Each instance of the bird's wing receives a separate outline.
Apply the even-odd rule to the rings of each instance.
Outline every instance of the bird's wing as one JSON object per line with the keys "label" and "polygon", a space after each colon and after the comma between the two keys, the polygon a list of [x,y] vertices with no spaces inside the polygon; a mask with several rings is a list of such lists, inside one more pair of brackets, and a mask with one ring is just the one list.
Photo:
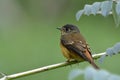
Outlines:
{"label": "bird's wing", "polygon": [[85,54],[86,49],[87,51],[87,46],[86,45],[81,43],[82,42],[75,42],[71,41],[67,42],[68,41],[61,40],[62,43],[68,50],[73,52],[81,57],[85,60],[91,62],[91,60],[85,55],[89,55],[91,59],[91,54],[89,53]]}

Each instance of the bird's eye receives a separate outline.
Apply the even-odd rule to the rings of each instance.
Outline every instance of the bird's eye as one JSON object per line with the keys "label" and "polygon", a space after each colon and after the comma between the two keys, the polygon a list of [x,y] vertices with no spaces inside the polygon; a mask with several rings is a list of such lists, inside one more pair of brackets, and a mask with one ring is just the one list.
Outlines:
{"label": "bird's eye", "polygon": [[68,28],[66,28],[66,32],[69,32],[71,30]]}

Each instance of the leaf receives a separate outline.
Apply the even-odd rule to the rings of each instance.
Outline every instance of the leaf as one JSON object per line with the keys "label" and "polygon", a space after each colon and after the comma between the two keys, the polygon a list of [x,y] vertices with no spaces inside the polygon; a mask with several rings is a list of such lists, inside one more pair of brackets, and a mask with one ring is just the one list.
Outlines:
{"label": "leaf", "polygon": [[102,55],[99,60],[100,63],[104,63],[103,62],[106,56],[106,54],[104,55]]}
{"label": "leaf", "polygon": [[116,3],[113,3],[112,11],[113,13],[113,17],[117,28],[120,24],[120,17],[117,13],[116,8]]}
{"label": "leaf", "polygon": [[85,5],[84,10],[84,14],[88,16],[91,14],[91,5],[87,5],[89,4]]}
{"label": "leaf", "polygon": [[118,3],[117,1],[116,7],[116,11],[117,15],[119,15],[120,17],[120,0]]}
{"label": "leaf", "polygon": [[116,75],[112,74],[114,75],[112,75],[107,79],[110,80],[120,80],[120,76]]}
{"label": "leaf", "polygon": [[77,21],[79,21],[80,17],[81,17],[84,11],[85,10],[81,10],[77,12],[76,17]]}
{"label": "leaf", "polygon": [[68,80],[73,80],[77,77],[83,74],[84,72],[84,71],[79,69],[75,69],[73,70],[69,73]]}
{"label": "leaf", "polygon": [[99,60],[99,61],[101,64],[104,60],[106,56],[106,55],[110,56],[120,53],[120,42],[119,42],[114,45],[114,46],[107,49],[106,50],[106,54],[101,56]]}
{"label": "leaf", "polygon": [[85,76],[85,80],[93,80],[93,76],[95,75],[97,71],[93,68],[92,67],[88,67],[85,69],[84,78]]}
{"label": "leaf", "polygon": [[99,10],[100,10],[101,2],[96,2],[92,4],[91,9],[91,14],[96,15]]}
{"label": "leaf", "polygon": [[107,55],[111,56],[114,55],[113,48],[112,46],[110,49],[109,47],[106,51]]}
{"label": "leaf", "polygon": [[116,43],[113,47],[113,52],[116,54],[120,52],[120,42],[118,43]]}
{"label": "leaf", "polygon": [[104,70],[101,70],[97,72],[96,73],[93,77],[95,78],[92,80],[98,80],[99,77],[99,80],[108,80],[108,78],[110,75],[110,73]]}
{"label": "leaf", "polygon": [[116,5],[116,9],[117,21],[117,26],[119,26],[120,24],[120,0],[119,0]]}
{"label": "leaf", "polygon": [[113,47],[107,49],[106,51],[107,55],[110,55],[111,56],[120,52],[120,42],[116,43]]}
{"label": "leaf", "polygon": [[69,80],[75,80],[75,78],[83,74],[84,76],[84,80],[120,80],[120,76],[115,74],[113,74],[107,71],[102,69],[98,70],[96,70],[92,67],[87,67],[87,68],[83,70],[77,69],[71,71],[69,75]]}
{"label": "leaf", "polygon": [[112,9],[112,3],[114,2],[110,1],[103,1],[101,4],[101,13],[104,17],[105,16],[109,15],[109,13]]}

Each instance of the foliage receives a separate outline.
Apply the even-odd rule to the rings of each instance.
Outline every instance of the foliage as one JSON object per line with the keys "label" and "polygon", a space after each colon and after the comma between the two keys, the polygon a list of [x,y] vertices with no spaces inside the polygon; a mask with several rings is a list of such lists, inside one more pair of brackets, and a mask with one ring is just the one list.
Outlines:
{"label": "foliage", "polygon": [[104,59],[107,55],[110,56],[120,53],[120,42],[116,43],[113,47],[108,48],[106,51],[107,54],[106,54],[102,56],[101,57],[99,60],[101,62],[103,62]]}
{"label": "foliage", "polygon": [[89,16],[90,14],[97,15],[95,14],[100,14],[105,17],[111,14],[113,14],[114,19],[116,26],[119,26],[120,24],[120,0],[116,1],[118,0],[114,1],[110,0],[106,1],[100,2],[95,2],[91,5],[86,4],[84,7],[85,8],[77,12],[76,17],[76,18],[78,21],[83,14]]}
{"label": "foliage", "polygon": [[[97,71],[98,70],[96,70],[93,68],[89,67],[84,70],[76,69],[72,70],[69,74],[69,78],[68,76],[69,79],[67,80],[75,80],[75,78],[81,75],[84,75],[84,79],[87,80],[120,80],[120,76],[113,74],[107,71],[102,69]],[[109,48],[106,50],[106,54],[101,56],[100,60],[98,61],[103,62],[104,58],[108,55],[110,55],[111,56],[120,52],[120,42],[118,43],[116,43],[113,47]]]}
{"label": "foliage", "polygon": [[[84,7],[84,9],[80,10],[76,13],[76,19],[79,20],[83,14],[88,16],[92,14],[94,15],[99,14],[105,17],[111,14],[113,15],[115,23],[117,27],[120,25],[120,0],[106,0],[108,1],[99,2],[95,2],[91,5],[86,4]],[[75,80],[75,78],[81,75],[84,75],[84,79],[87,80],[120,80],[120,76],[113,74],[105,70],[102,70],[102,69],[98,71],[90,67],[86,68],[85,70],[75,69],[70,72],[68,78],[68,80]],[[100,62],[104,62],[103,61],[106,56],[111,56],[115,54],[118,54],[120,51],[120,42],[116,44],[112,47],[107,49],[106,52],[108,54],[106,54],[102,56],[101,57],[99,60]]]}
{"label": "foliage", "polygon": [[69,74],[69,78],[68,76],[69,79],[67,80],[76,80],[74,79],[81,75],[84,75],[84,79],[87,80],[120,80],[120,76],[115,74],[113,74],[105,70],[102,70],[102,69],[98,71],[91,67],[87,67],[87,68],[83,70],[79,69],[76,69],[72,70]]}

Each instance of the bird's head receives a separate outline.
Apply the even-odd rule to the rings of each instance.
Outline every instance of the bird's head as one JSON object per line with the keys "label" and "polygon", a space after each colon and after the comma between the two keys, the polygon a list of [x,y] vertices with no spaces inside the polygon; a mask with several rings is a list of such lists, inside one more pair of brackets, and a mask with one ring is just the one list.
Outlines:
{"label": "bird's head", "polygon": [[71,24],[67,24],[63,26],[64,27],[58,28],[56,29],[60,30],[62,35],[64,35],[70,33],[76,33],[80,32],[78,28],[77,27],[77,26]]}

